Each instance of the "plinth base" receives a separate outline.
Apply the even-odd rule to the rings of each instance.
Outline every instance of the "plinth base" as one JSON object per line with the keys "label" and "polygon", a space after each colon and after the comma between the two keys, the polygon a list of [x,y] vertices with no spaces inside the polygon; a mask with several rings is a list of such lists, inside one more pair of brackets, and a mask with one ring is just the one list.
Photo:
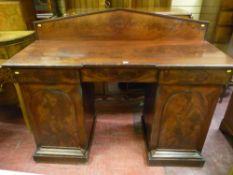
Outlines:
{"label": "plinth base", "polygon": [[158,150],[153,150],[149,151],[148,156],[149,164],[152,165],[173,165],[178,166],[176,165],[187,166],[203,166],[203,165],[205,161],[198,151],[184,151],[174,150],[170,150],[156,149]]}
{"label": "plinth base", "polygon": [[39,147],[36,151],[33,157],[35,161],[42,162],[62,163],[67,163],[67,162],[71,163],[86,162],[88,159],[88,151],[85,150],[80,148],[71,148],[61,147]]}

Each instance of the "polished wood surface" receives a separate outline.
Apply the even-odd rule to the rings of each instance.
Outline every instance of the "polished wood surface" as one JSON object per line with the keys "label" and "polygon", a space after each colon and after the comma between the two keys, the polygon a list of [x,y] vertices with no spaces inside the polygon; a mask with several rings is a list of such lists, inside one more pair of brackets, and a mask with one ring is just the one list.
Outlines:
{"label": "polished wood surface", "polygon": [[[112,9],[107,11],[101,11],[73,16],[44,21],[40,21],[36,23],[36,28],[38,39],[43,40],[114,40],[157,40],[164,41],[171,40],[175,41],[184,40],[186,41],[201,40],[204,38],[207,27],[207,23],[205,22],[195,21],[190,19],[186,19],[178,18],[170,16],[161,16],[160,14],[148,13],[134,10],[126,9]],[[179,29],[182,25],[182,30]]]}
{"label": "polished wood surface", "polygon": [[204,161],[201,152],[209,127],[212,116],[219,97],[232,76],[233,60],[228,56],[204,40],[206,24],[202,22],[136,11],[119,9],[65,18],[37,23],[37,30],[38,40],[2,65],[13,70],[15,81],[19,83],[34,136],[37,145],[37,149],[34,158],[38,161],[74,161],[87,160],[95,116],[94,99],[94,82],[116,82],[121,81],[126,82],[145,83],[145,99],[143,115],[143,121],[145,130],[149,164],[162,165],[203,165]]}
{"label": "polished wood surface", "polygon": [[193,42],[171,42],[149,41],[81,41],[83,42],[75,41],[61,41],[37,40],[28,47],[24,49],[24,51],[16,55],[11,59],[6,62],[8,66],[16,67],[20,66],[33,67],[49,66],[56,67],[64,67],[103,66],[122,66],[126,67],[130,66],[161,67],[201,67],[205,66],[218,67],[232,67],[232,61],[231,57],[220,51],[212,45],[205,41]]}
{"label": "polished wood surface", "polygon": [[[154,7],[155,4],[154,4],[150,2],[150,6],[149,8],[145,7],[137,7],[138,3],[137,2],[137,6],[133,1],[130,2],[129,2],[124,5],[124,9],[126,8],[128,9],[140,11],[166,15],[179,17],[183,18],[187,18],[191,19],[193,14],[185,10],[179,8],[169,7],[157,7],[159,6]],[[68,5],[67,7],[66,16],[70,16],[77,15],[94,12],[106,10],[107,7],[93,7],[91,6],[95,4],[87,4],[88,8],[80,8],[82,7],[76,8],[74,7],[70,9]],[[113,92],[107,87],[109,87],[109,83],[95,83],[95,95],[101,98],[105,98],[109,97],[112,98],[115,94],[117,92]],[[132,89],[129,87],[136,87],[138,86],[132,83],[124,83],[120,82],[117,86],[124,86],[130,89]],[[119,90],[118,95],[118,97],[124,98],[129,92],[133,92],[132,91]],[[121,7],[122,2],[117,0],[117,4],[116,4],[115,0],[113,5],[110,1],[109,7],[110,6],[112,7],[110,8],[117,7],[116,5],[120,5]],[[138,94],[136,91],[135,95]],[[131,2],[133,6],[130,5]]]}

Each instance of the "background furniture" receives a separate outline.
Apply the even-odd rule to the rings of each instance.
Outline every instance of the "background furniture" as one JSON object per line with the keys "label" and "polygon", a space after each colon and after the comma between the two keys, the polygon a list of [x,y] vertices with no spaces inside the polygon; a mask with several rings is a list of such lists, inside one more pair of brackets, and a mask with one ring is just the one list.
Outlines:
{"label": "background furniture", "polygon": [[34,159],[38,161],[60,161],[64,162],[87,160],[91,137],[95,120],[94,97],[94,82],[137,82],[146,84],[146,91],[143,118],[146,134],[145,138],[148,151],[148,161],[152,164],[160,164],[203,165],[204,161],[201,153],[212,117],[219,97],[232,75],[233,60],[203,39],[208,25],[204,22],[184,19],[158,14],[148,13],[125,9],[117,9],[63,18],[37,22],[36,31],[39,39],[24,50],[6,62],[3,66],[11,69],[14,73],[15,82],[18,82],[22,91],[22,95],[37,146]]}
{"label": "background furniture", "polygon": [[200,19],[204,20],[208,20],[210,22],[209,27],[207,34],[207,39],[221,49],[225,51],[227,49],[229,41],[230,41],[233,30],[233,1],[231,0],[212,0],[214,1],[203,0],[203,2],[201,14]]}
{"label": "background furniture", "polygon": [[9,71],[2,68],[1,66],[3,62],[10,58],[31,43],[35,40],[35,32],[26,30],[32,28],[32,20],[34,20],[35,15],[33,12],[33,8],[32,1],[28,0],[24,0],[20,1],[0,1],[0,42],[0,100],[0,104],[3,105],[15,104],[20,105],[24,118],[27,127],[29,128],[29,126],[24,108],[24,105],[21,96],[21,92],[17,84],[13,84],[9,78]]}
{"label": "background furniture", "polygon": [[111,8],[145,8],[162,7],[170,7],[171,3],[171,0],[149,0],[145,1],[137,0],[91,0],[87,1],[83,0],[67,0],[66,3],[67,10],[75,8],[82,8],[80,9],[89,8],[102,8],[106,7]]}
{"label": "background furniture", "polygon": [[[1,20],[5,20],[1,22],[2,25],[3,23],[5,27],[7,23],[9,26],[6,27],[6,30],[13,29],[13,27],[16,27],[16,30],[27,30],[25,29],[32,30],[33,28],[33,21],[37,20],[36,19],[36,14],[34,6],[33,0],[1,0],[0,3],[5,5],[3,6],[5,7],[1,6]],[[13,22],[13,17],[12,16],[8,22],[9,16],[10,15],[14,15],[15,20],[14,21],[15,22],[13,26],[11,23]],[[4,30],[1,26],[0,29],[0,30]],[[17,17],[17,21],[16,19]]]}

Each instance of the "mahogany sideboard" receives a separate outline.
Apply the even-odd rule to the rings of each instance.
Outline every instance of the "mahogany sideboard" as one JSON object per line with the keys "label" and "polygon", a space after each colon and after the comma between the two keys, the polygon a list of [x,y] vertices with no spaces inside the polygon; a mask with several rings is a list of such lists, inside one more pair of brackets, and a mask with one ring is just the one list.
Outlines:
{"label": "mahogany sideboard", "polygon": [[125,82],[146,83],[143,119],[149,164],[162,165],[178,164],[183,165],[203,165],[204,161],[201,153],[217,101],[225,86],[229,81],[232,75],[233,60],[228,56],[204,40],[207,27],[206,22],[126,9],[111,9],[113,10],[102,11],[51,20],[40,21],[35,24],[38,40],[27,47],[2,65],[14,72],[14,81],[19,84],[27,113],[37,147],[34,156],[35,161],[48,161],[63,162],[87,160],[95,120],[94,93],[94,82]]}

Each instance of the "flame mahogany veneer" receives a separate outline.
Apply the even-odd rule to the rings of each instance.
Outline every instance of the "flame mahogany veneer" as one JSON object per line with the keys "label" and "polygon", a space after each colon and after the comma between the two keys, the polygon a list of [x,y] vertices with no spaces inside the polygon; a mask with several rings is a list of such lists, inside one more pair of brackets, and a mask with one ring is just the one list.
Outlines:
{"label": "flame mahogany veneer", "polygon": [[94,82],[138,82],[146,84],[143,118],[149,163],[159,165],[168,165],[172,164],[185,165],[203,165],[204,161],[201,153],[217,101],[225,86],[229,81],[232,74],[233,63],[232,59],[204,40],[206,30],[208,26],[205,22],[131,10],[116,9],[42,21],[35,23],[38,40],[33,43],[8,61],[3,66],[15,71],[14,80],[19,83],[27,112],[37,147],[34,157],[35,161],[46,161],[65,162],[87,160],[91,137],[95,120],[94,97]]}

